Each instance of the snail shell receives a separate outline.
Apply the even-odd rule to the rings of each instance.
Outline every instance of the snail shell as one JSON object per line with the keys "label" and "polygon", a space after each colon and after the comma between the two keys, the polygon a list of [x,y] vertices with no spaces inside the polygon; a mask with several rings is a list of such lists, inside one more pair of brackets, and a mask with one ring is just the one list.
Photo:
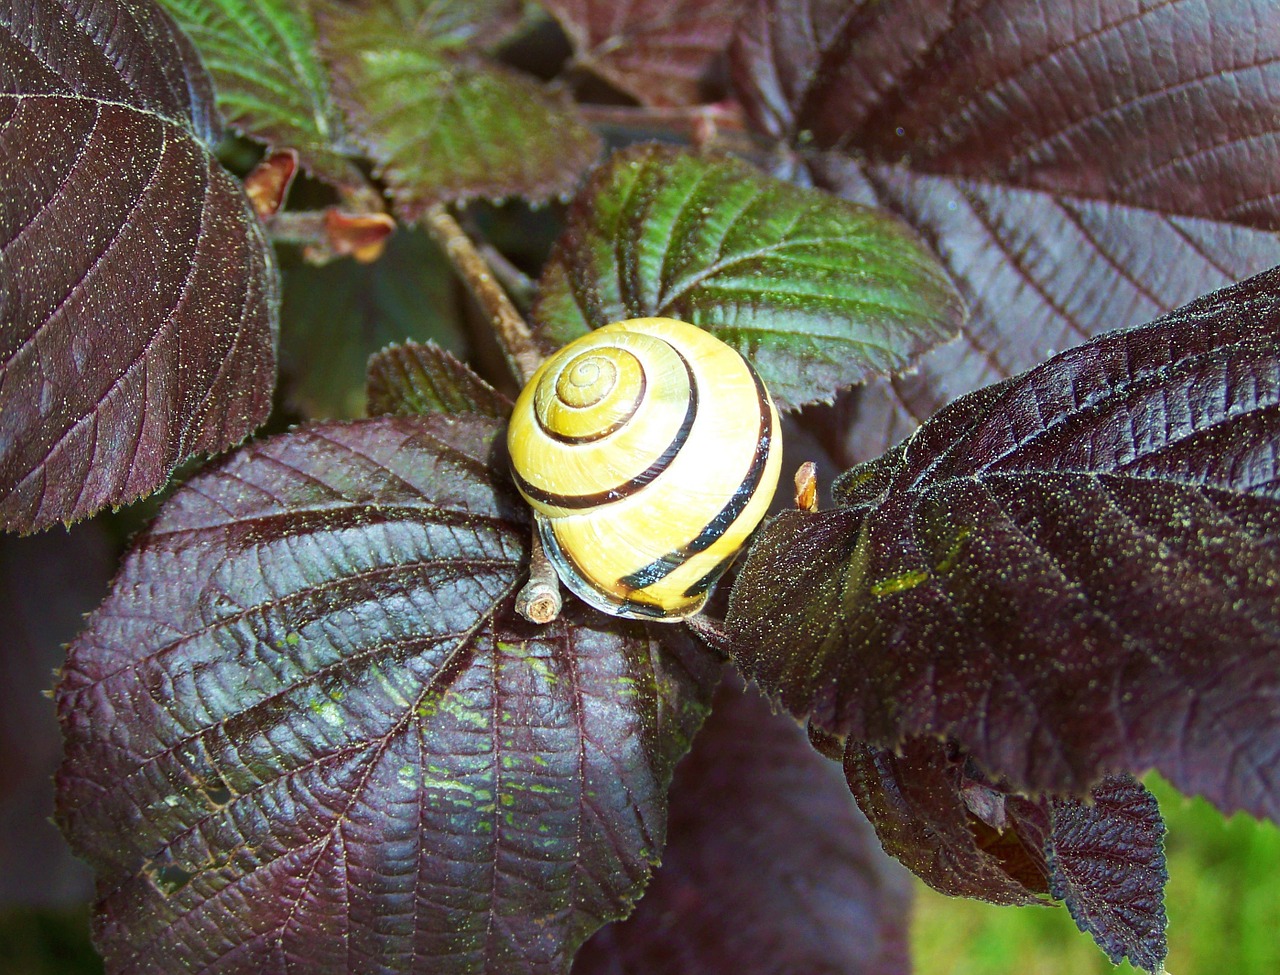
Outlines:
{"label": "snail shell", "polygon": [[533,509],[545,551],[565,585],[586,602],[612,615],[673,621],[696,613],[765,513],[775,491],[781,464],[779,420],[770,396],[748,363],[732,348],[698,327],[666,318],[642,318],[607,325],[565,346],[541,366],[517,399],[507,438],[516,484]]}

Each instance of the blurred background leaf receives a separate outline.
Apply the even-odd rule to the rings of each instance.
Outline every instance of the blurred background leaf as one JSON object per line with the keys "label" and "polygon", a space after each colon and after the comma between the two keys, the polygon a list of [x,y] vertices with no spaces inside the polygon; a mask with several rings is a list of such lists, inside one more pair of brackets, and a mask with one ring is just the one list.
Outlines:
{"label": "blurred background leaf", "polygon": [[367,358],[392,343],[431,340],[460,356],[466,352],[456,282],[441,252],[423,231],[402,227],[389,238],[384,254],[374,263],[362,264],[348,257],[318,267],[293,256],[284,262],[284,302],[282,307],[281,360],[287,402],[308,418],[352,418],[364,415]]}

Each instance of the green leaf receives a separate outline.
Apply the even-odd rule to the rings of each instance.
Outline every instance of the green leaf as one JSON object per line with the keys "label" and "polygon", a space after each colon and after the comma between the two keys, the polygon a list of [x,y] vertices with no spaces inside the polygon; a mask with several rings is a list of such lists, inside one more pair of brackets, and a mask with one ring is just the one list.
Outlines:
{"label": "green leaf", "polygon": [[433,339],[457,350],[463,346],[453,275],[438,248],[423,231],[402,229],[389,238],[383,256],[369,265],[347,258],[318,267],[300,262],[285,267],[281,355],[289,401],[311,418],[352,418],[365,414],[366,373],[369,357],[392,342]]}
{"label": "green leaf", "polygon": [[314,26],[307,4],[289,0],[159,0],[191,38],[214,82],[218,109],[233,127],[274,147],[292,147],[315,176],[344,185],[361,180],[343,151],[345,139],[341,118],[332,101],[329,78],[316,53]]}
{"label": "green leaf", "polygon": [[492,387],[446,350],[430,342],[423,344],[410,342],[385,349],[370,358],[368,370],[368,415],[417,415],[436,412],[447,413],[474,412],[504,421],[511,413],[512,402]]}
{"label": "green leaf", "polygon": [[672,317],[701,326],[751,358],[781,408],[831,399],[838,390],[873,376],[903,371],[929,349],[955,336],[963,317],[963,304],[938,262],[906,226],[889,215],[767,177],[738,159],[701,156],[663,146],[646,144],[614,155],[579,195],[553,257],[544,271],[534,317],[551,338],[561,343],[609,322],[648,316]]}
{"label": "green leaf", "polygon": [[471,54],[459,46],[459,22],[433,8],[405,2],[393,7],[327,8],[319,21],[339,100],[358,139],[379,168],[405,220],[414,220],[432,203],[482,197],[497,199],[518,194],[539,201],[568,192],[599,151],[599,138],[581,122],[567,101],[550,95],[534,79]]}

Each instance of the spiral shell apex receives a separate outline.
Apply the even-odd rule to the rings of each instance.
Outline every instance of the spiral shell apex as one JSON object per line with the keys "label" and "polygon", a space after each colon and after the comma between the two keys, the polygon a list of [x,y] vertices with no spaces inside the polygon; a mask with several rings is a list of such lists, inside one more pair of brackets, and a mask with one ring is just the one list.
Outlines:
{"label": "spiral shell apex", "polygon": [[616,616],[675,621],[697,612],[769,507],[782,466],[778,416],[769,394],[747,362],[735,350],[696,326],[666,318],[644,318],[609,324],[567,345],[543,364],[518,398],[509,428],[508,447],[517,486],[533,508],[544,548],[565,585],[586,602]]}

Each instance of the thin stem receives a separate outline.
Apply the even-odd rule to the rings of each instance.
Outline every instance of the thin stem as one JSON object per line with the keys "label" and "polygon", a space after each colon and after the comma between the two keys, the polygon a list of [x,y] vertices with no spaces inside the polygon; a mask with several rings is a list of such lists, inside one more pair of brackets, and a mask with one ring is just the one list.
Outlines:
{"label": "thin stem", "polygon": [[591,124],[630,129],[659,129],[676,132],[692,137],[709,127],[719,131],[743,131],[745,126],[741,111],[734,103],[721,102],[694,106],[660,107],[615,105],[581,104],[578,109]]}
{"label": "thin stem", "polygon": [[[507,360],[522,387],[527,383],[542,361],[527,324],[499,282],[490,266],[467,234],[441,203],[428,208],[424,216],[426,225],[494,327],[495,334]],[[556,620],[563,606],[558,578],[542,547],[538,529],[533,527],[530,552],[530,577],[517,595],[516,611],[533,623],[544,624]]]}
{"label": "thin stem", "polygon": [[557,574],[545,554],[536,525],[533,530],[530,557],[530,578],[517,595],[516,610],[529,621],[538,624],[546,624],[556,619],[562,607],[562,599]]}
{"label": "thin stem", "polygon": [[527,324],[497,280],[490,267],[471,240],[443,204],[436,204],[425,211],[424,222],[485,314],[489,317],[505,356],[521,386],[526,384],[542,360]]}
{"label": "thin stem", "polygon": [[742,112],[736,105],[723,102],[687,107],[662,107],[579,104],[578,111],[595,128],[613,131],[625,136],[624,142],[637,141],[639,137],[664,139],[674,135],[687,139],[697,150],[718,149],[745,156],[749,159],[764,161],[766,155],[746,128]]}
{"label": "thin stem", "polygon": [[509,296],[519,309],[527,309],[532,302],[536,286],[536,282],[517,267],[493,245],[485,240],[474,219],[468,212],[462,212],[457,218],[459,224],[467,235],[477,242],[477,249]]}

